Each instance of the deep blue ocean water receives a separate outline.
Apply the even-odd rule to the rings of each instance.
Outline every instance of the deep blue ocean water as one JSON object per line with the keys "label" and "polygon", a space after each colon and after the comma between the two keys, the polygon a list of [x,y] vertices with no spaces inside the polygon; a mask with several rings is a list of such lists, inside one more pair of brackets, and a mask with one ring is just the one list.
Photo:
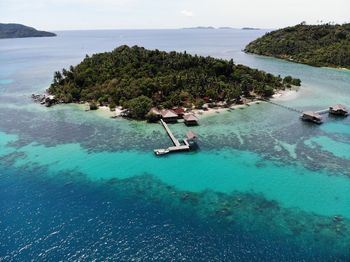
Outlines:
{"label": "deep blue ocean water", "polygon": [[[279,103],[305,110],[323,109],[334,103],[342,103],[350,106],[350,71],[306,66],[276,59],[245,54],[241,51],[247,43],[266,32],[262,30],[110,30],[106,31],[74,31],[58,32],[58,37],[0,40],[0,261],[249,261],[350,261],[350,119],[326,117],[323,126],[316,126],[299,121],[298,114],[265,103],[201,118],[201,125],[192,129],[199,135],[199,151],[157,158],[152,154],[153,149],[168,145],[169,141],[161,126],[120,119],[111,119],[100,113],[86,112],[75,104],[46,108],[33,103],[30,98],[31,93],[44,91],[50,83],[54,71],[78,62],[87,54],[111,50],[121,44],[136,45],[168,51],[175,50],[227,59],[276,74],[298,76],[303,82],[301,89],[291,96],[279,99]],[[170,127],[179,138],[189,130],[180,123]]]}

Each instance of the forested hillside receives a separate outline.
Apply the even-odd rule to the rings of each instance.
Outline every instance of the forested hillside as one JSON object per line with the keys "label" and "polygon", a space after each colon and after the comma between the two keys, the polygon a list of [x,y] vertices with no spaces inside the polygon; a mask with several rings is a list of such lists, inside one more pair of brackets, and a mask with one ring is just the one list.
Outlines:
{"label": "forested hillside", "polygon": [[245,49],[246,52],[276,57],[290,60],[315,66],[320,66],[339,67],[350,68],[350,24],[336,25],[327,24],[319,25],[312,25],[300,24],[295,26],[273,31],[254,41],[247,45]]}
{"label": "forested hillside", "polygon": [[56,36],[56,34],[49,32],[43,31],[39,31],[31,27],[26,26],[19,24],[4,24],[0,23],[0,39],[3,38],[14,38],[35,37],[47,37]]}

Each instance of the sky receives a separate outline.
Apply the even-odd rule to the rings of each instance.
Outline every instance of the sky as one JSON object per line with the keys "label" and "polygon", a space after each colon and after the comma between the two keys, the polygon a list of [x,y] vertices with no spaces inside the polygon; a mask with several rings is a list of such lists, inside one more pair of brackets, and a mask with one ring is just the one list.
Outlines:
{"label": "sky", "polygon": [[0,23],[20,23],[44,30],[68,30],[91,29],[149,29],[178,28],[198,26],[229,26],[239,28],[244,27],[279,28],[297,24],[305,20],[308,24],[315,24],[321,21],[339,23],[350,22],[350,0],[210,0],[91,0],[0,0]]}

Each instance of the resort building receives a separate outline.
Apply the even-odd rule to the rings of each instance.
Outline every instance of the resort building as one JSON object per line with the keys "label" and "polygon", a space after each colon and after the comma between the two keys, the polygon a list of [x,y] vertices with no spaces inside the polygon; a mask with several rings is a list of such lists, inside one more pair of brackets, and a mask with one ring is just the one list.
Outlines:
{"label": "resort building", "polygon": [[302,120],[307,121],[313,122],[319,124],[323,123],[322,122],[322,116],[319,114],[311,111],[307,111],[302,113],[301,118]]}
{"label": "resort building", "polygon": [[343,116],[348,116],[349,113],[347,109],[344,105],[338,104],[334,106],[331,106],[329,109],[329,113],[331,114]]}
{"label": "resort building", "polygon": [[189,126],[198,125],[198,119],[195,115],[191,114],[188,114],[183,116],[184,122],[185,124]]}
{"label": "resort building", "polygon": [[161,113],[162,118],[165,122],[169,123],[173,122],[171,123],[177,122],[178,118],[178,116],[174,111],[165,109],[166,110],[162,110]]}

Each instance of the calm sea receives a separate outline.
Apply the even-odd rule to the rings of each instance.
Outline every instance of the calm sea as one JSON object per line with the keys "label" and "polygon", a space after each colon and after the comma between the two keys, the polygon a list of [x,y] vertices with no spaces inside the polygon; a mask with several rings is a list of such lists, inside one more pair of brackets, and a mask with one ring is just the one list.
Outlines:
{"label": "calm sea", "polygon": [[[306,66],[276,59],[245,54],[241,51],[245,45],[266,32],[262,30],[109,30],[105,31],[61,31],[56,38],[35,38],[0,40],[0,261],[268,261],[350,261],[350,118],[337,118],[325,116],[325,124],[318,126],[301,122],[297,113],[269,104],[263,103],[202,118],[199,127],[190,128],[199,135],[199,149],[195,152],[158,157],[154,156],[153,149],[168,146],[169,140],[160,125],[105,117],[99,113],[85,112],[75,104],[48,108],[32,103],[29,95],[44,91],[50,84],[54,71],[79,63],[85,55],[111,50],[123,44],[144,46],[151,49],[183,51],[190,53],[227,59],[282,76],[291,75],[302,79],[303,85],[295,95],[279,100],[281,104],[302,110],[320,110],[338,102],[350,106],[350,71]],[[170,125],[177,137],[182,137],[189,129],[182,124]]]}

